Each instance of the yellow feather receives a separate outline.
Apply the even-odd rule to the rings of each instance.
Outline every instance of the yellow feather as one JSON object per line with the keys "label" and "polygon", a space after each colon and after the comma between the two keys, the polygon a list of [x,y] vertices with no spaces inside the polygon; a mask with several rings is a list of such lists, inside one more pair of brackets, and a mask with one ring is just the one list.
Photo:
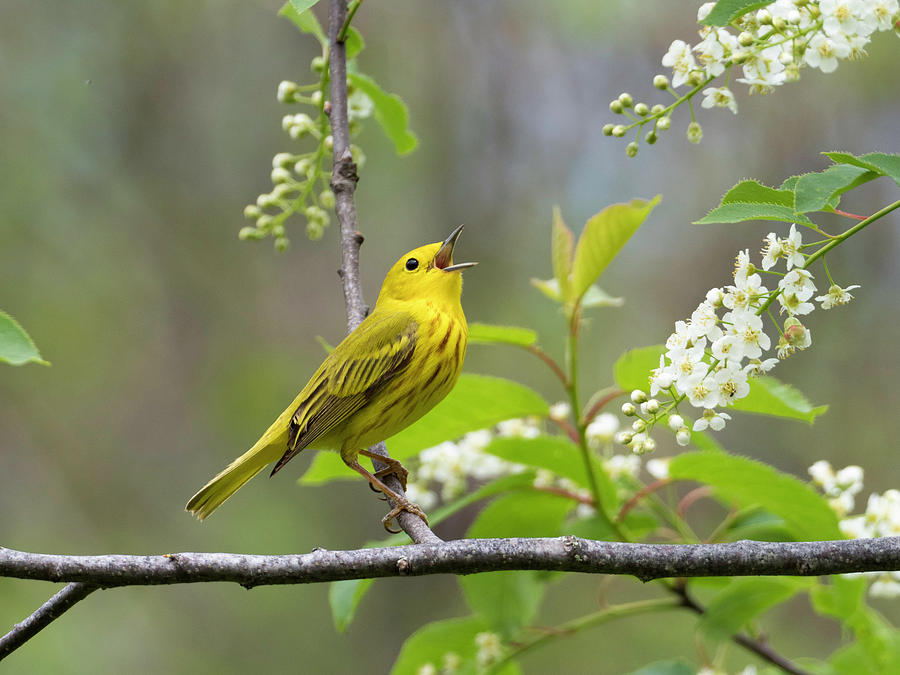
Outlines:
{"label": "yellow feather", "polygon": [[468,331],[460,301],[462,285],[460,270],[475,263],[452,265],[452,251],[461,228],[457,229],[447,240],[417,248],[402,257],[388,272],[373,312],[331,352],[295,399],[252,447],[211,480],[188,502],[186,509],[203,520],[267,465],[277,461],[273,474],[297,453],[308,447],[339,451],[344,462],[369,478],[374,485],[384,488],[355,462],[360,451],[397,433],[429,411],[451,390],[459,375],[465,354]]}

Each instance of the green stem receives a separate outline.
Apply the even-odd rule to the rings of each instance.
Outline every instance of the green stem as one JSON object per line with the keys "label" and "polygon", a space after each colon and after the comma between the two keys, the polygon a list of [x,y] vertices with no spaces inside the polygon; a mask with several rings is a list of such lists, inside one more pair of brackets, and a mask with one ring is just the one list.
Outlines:
{"label": "green stem", "polygon": [[354,17],[357,11],[362,4],[362,0],[354,0],[348,7],[348,12],[345,20],[337,36],[337,41],[341,42],[345,41],[347,32]]}
{"label": "green stem", "polygon": [[682,601],[676,597],[638,601],[612,606],[565,623],[529,641],[520,644],[500,661],[492,665],[488,670],[489,674],[500,672],[504,666],[524,653],[542,645],[558,637],[567,637],[578,633],[584,630],[598,626],[614,619],[669,609],[679,609],[682,605]]}

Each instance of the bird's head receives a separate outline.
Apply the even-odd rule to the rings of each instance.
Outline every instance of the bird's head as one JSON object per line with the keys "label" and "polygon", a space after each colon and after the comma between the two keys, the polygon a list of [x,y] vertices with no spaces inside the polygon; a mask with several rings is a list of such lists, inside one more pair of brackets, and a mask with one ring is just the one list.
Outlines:
{"label": "bird's head", "polygon": [[462,285],[461,270],[478,264],[474,262],[453,263],[453,253],[456,242],[464,227],[460,225],[444,241],[422,246],[411,251],[398,260],[387,273],[378,301],[408,301],[420,299],[430,299],[438,303],[451,302],[459,302]]}

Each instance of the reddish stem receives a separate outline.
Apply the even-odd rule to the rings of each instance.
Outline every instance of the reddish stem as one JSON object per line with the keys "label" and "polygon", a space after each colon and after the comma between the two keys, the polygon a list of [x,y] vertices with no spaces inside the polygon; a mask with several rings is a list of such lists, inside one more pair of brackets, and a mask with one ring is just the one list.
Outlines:
{"label": "reddish stem", "polygon": [[836,209],[835,208],[834,213],[847,217],[861,221],[866,219],[868,217],[866,216],[859,215]]}
{"label": "reddish stem", "polygon": [[535,345],[527,345],[526,350],[539,358],[547,365],[548,365],[561,382],[565,388],[569,388],[569,382],[568,378],[560,366],[545,352],[539,347]]}
{"label": "reddish stem", "polygon": [[580,438],[577,429],[565,419],[555,419],[551,418],[568,436],[574,443],[579,444],[580,442]]}
{"label": "reddish stem", "polygon": [[662,478],[647,484],[627,501],[622,507],[616,518],[616,522],[622,522],[629,511],[635,507],[642,499],[672,482],[670,478]]}
{"label": "reddish stem", "polygon": [[712,488],[708,486],[701,486],[687,493],[678,504],[676,511],[677,515],[684,520],[686,511],[697,501],[712,495]]}
{"label": "reddish stem", "polygon": [[591,408],[585,416],[585,424],[589,424],[603,407],[616,398],[627,393],[621,390],[616,390],[598,400]]}
{"label": "reddish stem", "polygon": [[589,496],[582,496],[570,491],[554,486],[532,486],[535,490],[564,497],[590,506],[595,506],[593,498]]}

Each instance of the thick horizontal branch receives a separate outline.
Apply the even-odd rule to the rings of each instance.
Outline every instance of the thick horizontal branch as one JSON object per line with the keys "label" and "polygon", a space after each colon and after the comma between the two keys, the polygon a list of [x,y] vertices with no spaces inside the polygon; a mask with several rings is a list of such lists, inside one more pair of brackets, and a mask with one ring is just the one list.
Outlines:
{"label": "thick horizontal branch", "polygon": [[811,576],[856,572],[900,570],[900,537],[797,543],[742,542],[702,545],[652,545],[594,541],[568,536],[556,538],[469,539],[446,542],[344,551],[317,550],[304,555],[252,555],[221,553],[182,553],[153,556],[116,555],[76,556],[29,553],[0,548],[0,576],[59,582],[82,582],[101,587],[212,582],[235,582],[247,587],[262,585],[311,583],[351,579],[444,574],[462,574],[506,570],[542,570],[631,575],[646,580],[668,577],[777,575]]}

